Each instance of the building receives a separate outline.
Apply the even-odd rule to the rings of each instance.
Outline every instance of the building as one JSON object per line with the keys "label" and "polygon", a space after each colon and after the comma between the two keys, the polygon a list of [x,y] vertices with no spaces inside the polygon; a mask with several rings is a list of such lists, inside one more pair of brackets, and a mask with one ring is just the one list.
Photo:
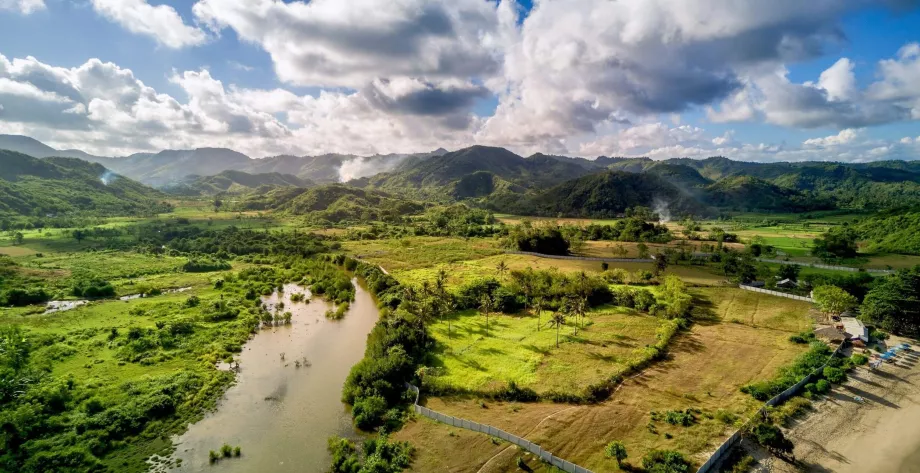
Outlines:
{"label": "building", "polygon": [[862,321],[854,317],[842,317],[840,324],[842,324],[846,333],[851,335],[850,339],[859,339],[866,343],[869,341],[869,334],[868,329]]}
{"label": "building", "polygon": [[777,282],[776,287],[787,289],[793,289],[798,287],[799,285],[797,282],[787,278]]}
{"label": "building", "polygon": [[847,337],[846,333],[833,326],[823,327],[814,331],[816,338],[827,342],[838,344],[844,341]]}

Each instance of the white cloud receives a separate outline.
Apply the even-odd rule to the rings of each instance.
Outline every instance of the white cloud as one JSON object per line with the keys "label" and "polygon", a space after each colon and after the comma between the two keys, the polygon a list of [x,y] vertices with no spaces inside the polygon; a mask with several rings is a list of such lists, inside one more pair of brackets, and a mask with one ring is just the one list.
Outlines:
{"label": "white cloud", "polygon": [[46,9],[46,6],[44,0],[0,0],[0,11],[4,10],[13,11],[28,15],[34,12]]}
{"label": "white cloud", "polygon": [[806,139],[803,144],[806,146],[823,147],[828,147],[844,145],[851,143],[859,136],[862,134],[862,130],[856,129],[846,129],[841,131],[836,135],[818,138]]}
{"label": "white cloud", "polygon": [[474,77],[496,73],[500,66],[499,45],[495,36],[498,22],[495,5],[481,0],[317,0],[286,3],[279,0],[200,0],[193,8],[196,17],[216,31],[232,27],[242,39],[260,45],[272,56],[277,74],[282,81],[307,86],[362,88],[377,78],[413,77],[431,80]]}
{"label": "white cloud", "polygon": [[878,65],[877,80],[861,91],[857,86],[853,63],[847,58],[841,59],[821,74],[817,82],[792,83],[788,78],[788,71],[783,65],[748,69],[743,88],[724,100],[718,108],[708,108],[708,117],[715,122],[731,122],[761,120],[770,123],[790,127],[814,128],[819,127],[854,128],[920,119],[920,44],[912,43],[901,48],[896,58],[881,60]]}
{"label": "white cloud", "polygon": [[151,5],[145,0],[91,0],[93,7],[97,13],[118,24],[133,33],[149,36],[161,44],[170,48],[179,48],[204,44],[208,39],[206,34],[198,28],[186,25],[175,9],[168,5]]}

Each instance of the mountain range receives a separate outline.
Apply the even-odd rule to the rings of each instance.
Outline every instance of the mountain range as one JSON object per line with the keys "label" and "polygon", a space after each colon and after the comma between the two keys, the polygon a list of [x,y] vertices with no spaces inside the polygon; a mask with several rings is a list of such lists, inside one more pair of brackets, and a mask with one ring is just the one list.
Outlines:
{"label": "mountain range", "polygon": [[38,158],[57,157],[70,157],[100,164],[115,172],[153,187],[168,187],[178,185],[188,181],[190,176],[210,176],[226,171],[238,171],[255,174],[274,173],[287,174],[319,183],[342,182],[371,175],[393,169],[404,160],[415,157],[424,157],[447,153],[442,149],[428,153],[375,155],[366,157],[340,154],[327,154],[316,156],[298,156],[284,155],[255,159],[233,150],[224,148],[201,148],[189,150],[165,150],[155,153],[137,153],[123,157],[110,157],[96,156],[77,150],[58,150],[30,137],[18,135],[0,135],[0,149],[15,151]]}
{"label": "mountain range", "polygon": [[[65,155],[100,164],[117,173],[176,195],[203,196],[227,193],[246,195],[242,202],[253,208],[282,209],[299,213],[317,211],[312,204],[304,205],[304,188],[324,188],[310,193],[309,201],[346,203],[350,199],[370,207],[385,201],[400,207],[404,201],[463,201],[495,211],[533,215],[604,217],[615,216],[636,205],[651,207],[664,206],[677,213],[715,213],[726,210],[737,211],[794,212],[840,208],[889,208],[899,206],[920,206],[920,162],[892,161],[856,164],[827,162],[759,163],[735,161],[725,158],[652,160],[647,158],[600,157],[593,160],[540,154],[523,157],[501,147],[474,146],[451,152],[441,149],[430,153],[378,155],[367,157],[332,154],[317,156],[277,156],[258,160],[228,149],[208,148],[141,153],[121,158],[97,157],[75,150],[56,150],[28,137],[0,135],[0,148],[15,148],[42,157]],[[365,190],[361,195],[345,191],[346,187],[328,188],[327,184],[345,181],[348,188]]]}

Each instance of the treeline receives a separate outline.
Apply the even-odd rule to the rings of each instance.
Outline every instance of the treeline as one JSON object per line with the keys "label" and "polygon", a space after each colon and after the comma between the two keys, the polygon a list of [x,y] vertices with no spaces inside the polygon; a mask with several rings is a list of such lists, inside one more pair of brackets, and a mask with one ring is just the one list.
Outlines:
{"label": "treeline", "polygon": [[423,214],[399,223],[373,223],[366,228],[349,228],[345,235],[347,240],[372,240],[392,238],[403,238],[409,236],[454,236],[467,238],[492,236],[504,232],[504,225],[496,219],[492,213],[486,210],[471,208],[461,203],[448,206],[436,207],[427,210]]}

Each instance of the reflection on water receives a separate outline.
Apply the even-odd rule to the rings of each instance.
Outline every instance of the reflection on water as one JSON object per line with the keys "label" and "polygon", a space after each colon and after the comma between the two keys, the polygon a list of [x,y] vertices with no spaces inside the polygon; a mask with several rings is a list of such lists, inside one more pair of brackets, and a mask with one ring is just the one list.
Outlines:
{"label": "reflection on water", "polygon": [[90,302],[86,300],[79,300],[77,301],[52,301],[48,302],[46,306],[46,310],[43,314],[49,314],[53,313],[58,312],[68,311],[80,306],[85,305]]}
{"label": "reflection on water", "polygon": [[[262,330],[246,344],[239,358],[239,371],[236,384],[228,390],[217,411],[190,427],[186,433],[175,440],[177,445],[175,456],[183,461],[177,471],[190,472],[214,471],[227,472],[278,472],[319,473],[327,471],[330,459],[326,451],[327,439],[332,435],[355,436],[351,418],[340,399],[342,386],[350,368],[362,358],[367,336],[378,318],[375,303],[368,292],[356,284],[356,299],[343,320],[329,321],[323,315],[332,305],[316,297],[310,303],[291,303],[291,293],[308,291],[295,285],[287,285],[281,299],[275,294],[263,301],[272,305],[280,300],[293,315],[292,324]],[[209,465],[208,450],[218,450],[223,443],[241,447],[242,457],[221,460],[218,465]]]}

